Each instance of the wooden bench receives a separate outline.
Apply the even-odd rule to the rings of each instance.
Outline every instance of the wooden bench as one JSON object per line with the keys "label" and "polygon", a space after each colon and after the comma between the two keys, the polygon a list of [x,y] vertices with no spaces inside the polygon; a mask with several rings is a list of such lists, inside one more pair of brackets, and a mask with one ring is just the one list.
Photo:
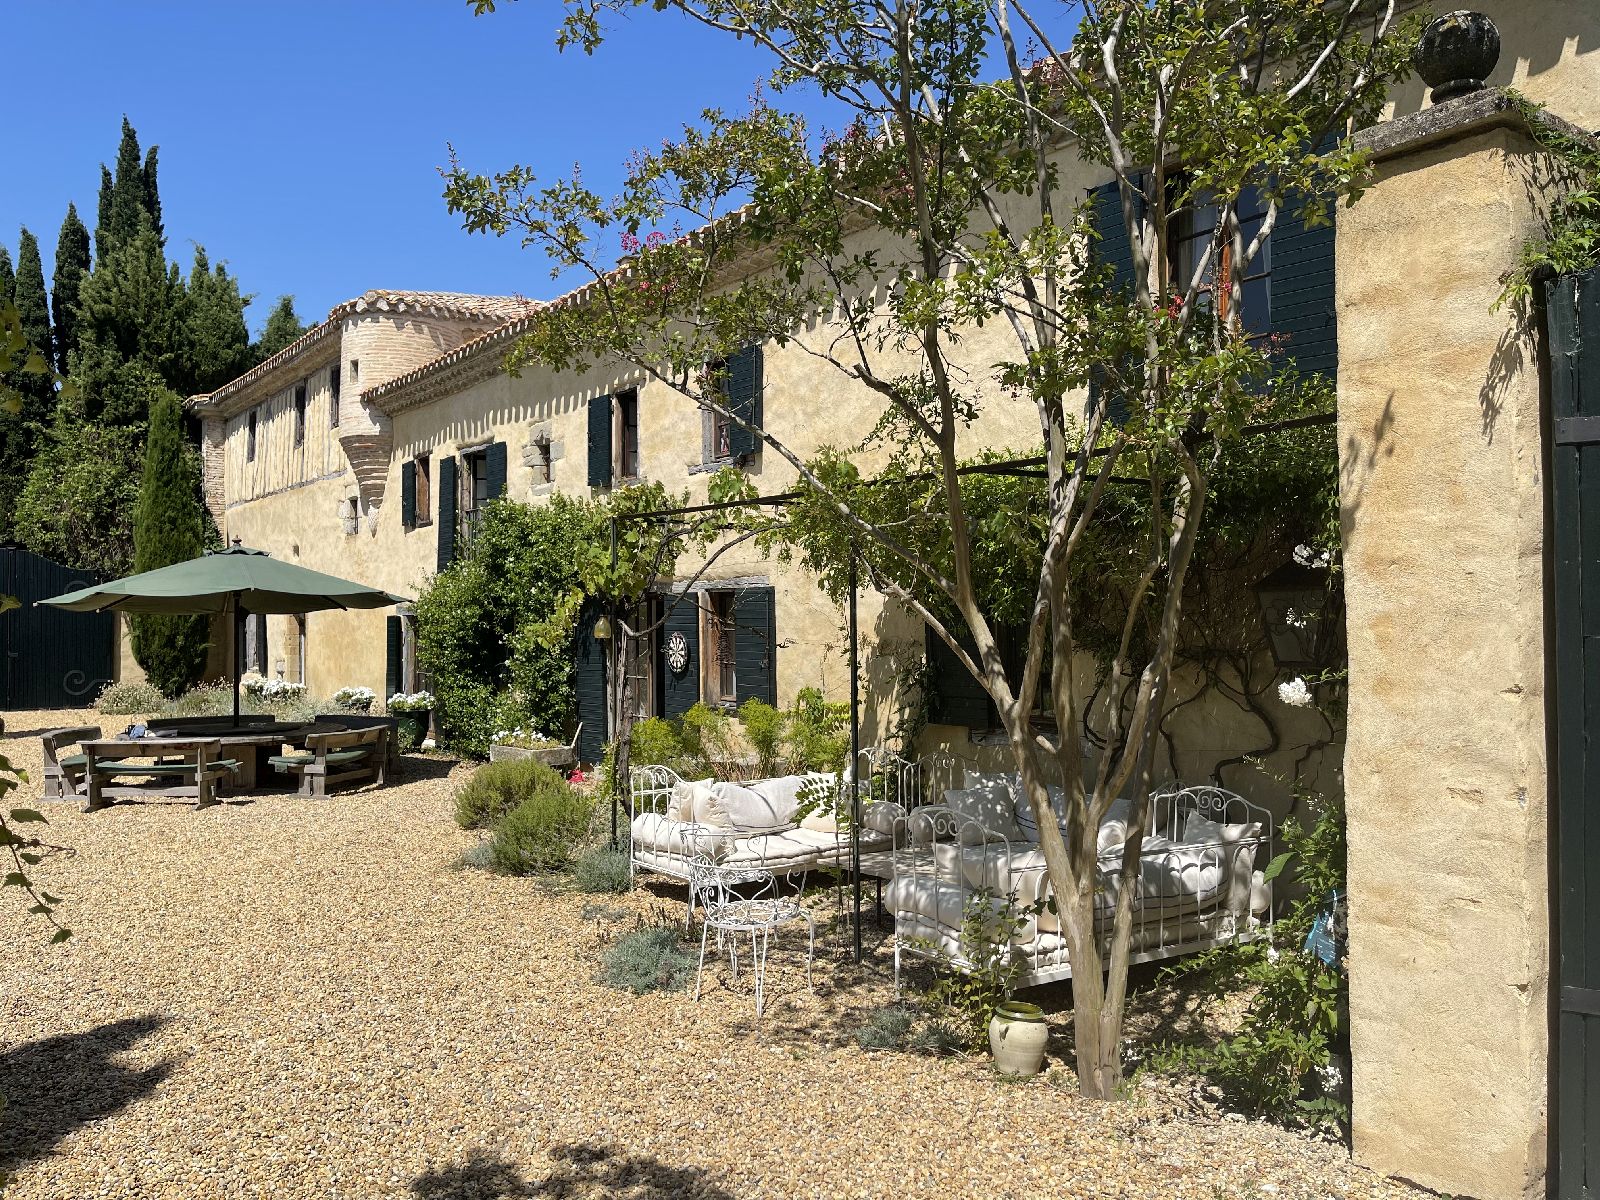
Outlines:
{"label": "wooden bench", "polygon": [[326,797],[328,785],[370,779],[382,786],[387,780],[388,729],[382,726],[370,728],[314,733],[306,736],[306,752],[272,757],[268,760],[277,771],[297,774],[300,779],[299,795],[311,797]]}
{"label": "wooden bench", "polygon": [[62,754],[61,751],[102,737],[101,727],[68,727],[48,731],[42,735],[43,761],[43,795],[45,799],[83,798],[82,783],[87,756],[81,752]]}
{"label": "wooden bench", "polygon": [[398,719],[393,716],[338,712],[316,714],[315,721],[318,731],[349,730],[359,730],[382,728],[386,730],[387,764],[390,771],[397,770],[400,765],[400,744],[398,734]]}
{"label": "wooden bench", "polygon": [[[104,808],[118,799],[174,798],[193,799],[197,810],[219,802],[219,794],[240,765],[236,760],[222,758],[220,738],[164,738],[133,741],[125,739],[82,742],[85,758],[83,788],[87,800],[86,812]],[[144,780],[139,785],[120,784],[113,781],[131,778]],[[136,761],[148,757],[158,757],[163,761],[151,762]]]}

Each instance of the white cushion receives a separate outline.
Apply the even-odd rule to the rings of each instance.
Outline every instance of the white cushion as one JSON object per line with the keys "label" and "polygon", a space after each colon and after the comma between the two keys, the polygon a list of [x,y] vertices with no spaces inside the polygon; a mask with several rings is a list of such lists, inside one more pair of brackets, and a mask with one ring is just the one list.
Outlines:
{"label": "white cushion", "polygon": [[1097,844],[1098,853],[1105,853],[1120,848],[1126,842],[1128,834],[1128,822],[1131,815],[1131,802],[1128,798],[1122,797],[1112,801],[1100,823]]}
{"label": "white cushion", "polygon": [[668,818],[680,821],[690,821],[694,819],[695,804],[700,799],[709,797],[713,779],[709,778],[699,781],[679,781],[672,786],[666,811]]}
{"label": "white cushion", "polygon": [[753,782],[743,785],[765,799],[778,819],[775,824],[792,824],[803,800],[810,806],[831,811],[834,806],[837,782],[832,774],[814,772],[801,775],[782,776]]}
{"label": "white cushion", "polygon": [[833,813],[824,809],[819,809],[810,813],[799,821],[799,827],[802,829],[831,834],[838,834],[838,821]]}
{"label": "white cushion", "polygon": [[780,828],[792,822],[794,804],[787,805],[787,815],[780,815],[781,809],[771,799],[750,787],[728,782],[717,782],[711,787],[707,796],[695,803],[695,819],[703,824],[743,831],[756,831]]}
{"label": "white cushion", "polygon": [[731,848],[734,840],[731,831],[722,831],[675,820],[658,813],[641,813],[632,823],[631,830],[635,850],[644,849],[686,860],[700,854],[715,860],[725,856]]}
{"label": "white cushion", "polygon": [[906,819],[900,806],[889,802],[878,802],[866,805],[861,812],[861,824],[863,831],[869,831],[898,845],[904,841],[906,829]]}
{"label": "white cushion", "polygon": [[[1002,777],[992,777],[965,788],[946,790],[943,795],[944,805],[967,821],[974,822],[990,835],[1018,842],[1025,840],[1017,825],[1010,782]],[[984,840],[980,831],[964,823],[958,830],[958,839],[968,844]]]}
{"label": "white cushion", "polygon": [[1248,913],[1252,908],[1252,888],[1256,843],[1262,832],[1261,824],[1254,822],[1225,825],[1204,816],[1196,810],[1186,814],[1183,834],[1185,843],[1192,846],[1217,846],[1222,848],[1220,860],[1223,869],[1228,909],[1238,914]]}
{"label": "white cushion", "polygon": [[769,834],[758,834],[739,838],[723,861],[727,865],[757,866],[780,871],[802,869],[816,864],[824,853],[837,850],[837,838],[833,835],[800,828]]}

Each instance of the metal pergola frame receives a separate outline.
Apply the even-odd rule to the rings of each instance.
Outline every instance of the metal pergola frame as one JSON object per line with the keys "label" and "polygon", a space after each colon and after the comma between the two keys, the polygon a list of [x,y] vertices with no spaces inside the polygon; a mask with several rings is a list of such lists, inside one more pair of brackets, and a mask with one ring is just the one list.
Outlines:
{"label": "metal pergola frame", "polygon": [[[849,636],[850,716],[851,867],[853,896],[853,944],[856,961],[862,961],[862,891],[859,834],[861,795],[857,775],[860,753],[859,639],[858,612],[859,580],[859,550],[852,536],[847,611]],[[764,507],[782,508],[803,498],[806,492],[797,490],[775,494],[610,516],[610,549],[613,568],[617,559],[617,528],[620,523],[635,521],[656,522],[705,513]],[[971,464],[957,468],[957,475],[991,475],[1045,479],[1047,460],[1043,455],[985,463]],[[1240,437],[1255,436],[1336,423],[1337,414],[1330,412],[1247,426],[1240,430]],[[937,472],[922,472],[891,480],[877,479],[861,481],[856,487],[874,487],[939,479]],[[618,639],[612,637],[607,661],[613,682],[620,669]],[[613,790],[613,842],[617,836],[618,794]],[[1104,447],[1090,451],[1090,458],[1100,458],[1110,450]],[[1144,480],[1113,478],[1112,482],[1140,482]]]}

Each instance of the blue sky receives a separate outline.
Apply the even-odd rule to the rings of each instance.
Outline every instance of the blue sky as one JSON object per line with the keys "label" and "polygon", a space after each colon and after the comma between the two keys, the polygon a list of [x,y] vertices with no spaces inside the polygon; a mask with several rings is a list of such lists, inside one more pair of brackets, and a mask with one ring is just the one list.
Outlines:
{"label": "blue sky", "polygon": [[48,275],[59,226],[70,199],[93,227],[101,161],[112,164],[124,112],[146,146],[158,143],[168,253],[187,269],[195,241],[226,262],[257,300],[246,315],[257,333],[275,296],[292,292],[302,320],[317,321],[335,304],[372,287],[545,295],[555,292],[542,253],[503,239],[467,236],[443,206],[439,173],[452,142],[467,167],[486,172],[521,161],[548,179],[584,163],[586,180],[604,193],[613,190],[629,151],[657,144],[709,105],[740,109],[767,65],[761,53],[672,16],[644,10],[621,25],[594,57],[553,47],[561,6],[553,0],[502,3],[497,14],[475,18],[464,0],[281,0],[133,3],[123,0],[56,0],[7,6],[7,89],[16,119],[7,130],[8,177],[0,187],[0,238],[15,255],[18,227],[25,224],[39,237]]}

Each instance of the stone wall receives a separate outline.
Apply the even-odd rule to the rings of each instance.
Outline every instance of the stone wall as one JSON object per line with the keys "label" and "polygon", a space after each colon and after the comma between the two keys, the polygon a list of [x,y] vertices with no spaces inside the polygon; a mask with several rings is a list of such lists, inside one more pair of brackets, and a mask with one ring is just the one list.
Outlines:
{"label": "stone wall", "polygon": [[1380,155],[1377,179],[1360,204],[1339,214],[1337,280],[1340,346],[1339,413],[1350,682],[1345,780],[1348,810],[1354,1149],[1361,1162],[1445,1192],[1508,1199],[1542,1194],[1545,1162],[1549,951],[1541,378],[1535,340],[1511,310],[1492,311],[1502,275],[1536,231],[1550,171],[1496,95],[1486,92],[1410,118],[1368,137]]}

